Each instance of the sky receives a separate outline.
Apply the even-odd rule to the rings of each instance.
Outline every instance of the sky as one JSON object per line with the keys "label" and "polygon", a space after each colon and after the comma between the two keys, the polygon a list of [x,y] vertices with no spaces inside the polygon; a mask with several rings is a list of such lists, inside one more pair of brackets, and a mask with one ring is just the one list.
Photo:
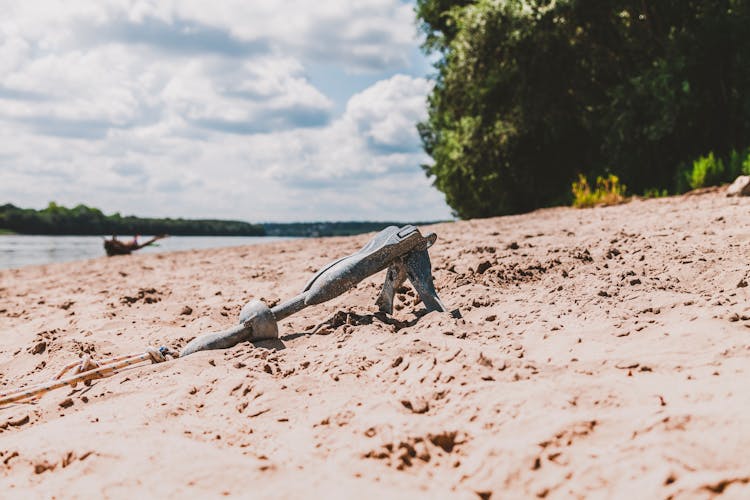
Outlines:
{"label": "sky", "polygon": [[222,218],[252,221],[375,220],[421,221],[451,218],[450,209],[419,166],[430,161],[421,148],[415,124],[426,117],[426,101],[434,70],[421,52],[412,3],[401,0],[66,0],[0,1],[0,172],[0,202],[41,209],[51,201],[70,206],[82,203],[113,213],[161,217]]}

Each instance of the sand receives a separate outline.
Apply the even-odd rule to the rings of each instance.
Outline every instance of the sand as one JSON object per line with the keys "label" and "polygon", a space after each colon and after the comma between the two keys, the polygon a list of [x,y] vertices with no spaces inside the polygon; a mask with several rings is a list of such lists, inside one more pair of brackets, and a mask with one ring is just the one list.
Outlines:
{"label": "sand", "polygon": [[[747,389],[750,364],[749,243],[748,199],[729,199],[716,190],[698,195],[634,201],[624,205],[586,210],[555,208],[518,216],[428,226],[440,236],[431,253],[436,284],[443,302],[463,313],[463,319],[423,311],[412,290],[399,294],[394,320],[377,318],[374,303],[383,275],[376,276],[329,303],[304,310],[280,324],[281,338],[137,368],[74,390],[61,388],[35,403],[0,407],[0,489],[3,497],[279,497],[438,498],[603,497],[750,497],[750,393]],[[108,258],[0,271],[0,391],[45,380],[85,351],[99,357],[142,351],[147,345],[180,347],[198,334],[232,325],[245,301],[259,297],[270,303],[294,296],[321,265],[359,248],[370,236],[292,241],[259,246]]]}

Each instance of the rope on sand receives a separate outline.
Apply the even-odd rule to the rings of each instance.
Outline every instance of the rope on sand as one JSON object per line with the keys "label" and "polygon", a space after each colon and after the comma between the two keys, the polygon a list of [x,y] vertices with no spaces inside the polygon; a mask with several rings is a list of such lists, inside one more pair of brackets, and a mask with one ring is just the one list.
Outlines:
{"label": "rope on sand", "polygon": [[[69,385],[73,387],[82,382],[88,386],[94,380],[108,377],[116,374],[128,367],[148,361],[152,363],[161,363],[167,361],[167,355],[175,359],[179,355],[166,347],[155,348],[149,346],[145,352],[109,358],[96,362],[90,355],[86,354],[79,360],[64,366],[60,372],[50,381],[7,393],[0,393],[0,406],[33,398],[38,398],[51,391]],[[74,374],[63,378],[63,376],[73,369]]]}

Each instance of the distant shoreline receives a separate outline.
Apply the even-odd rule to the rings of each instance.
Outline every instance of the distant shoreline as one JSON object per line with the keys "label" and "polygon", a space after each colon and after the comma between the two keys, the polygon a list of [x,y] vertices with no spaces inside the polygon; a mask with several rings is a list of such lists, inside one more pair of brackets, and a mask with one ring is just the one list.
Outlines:
{"label": "distant shoreline", "polygon": [[193,236],[263,236],[265,232],[262,226],[239,221],[206,219],[208,220],[160,218],[144,218],[132,216],[122,216],[118,213],[106,215],[99,209],[80,204],[72,208],[59,205],[51,201],[46,208],[40,210],[18,207],[12,204],[0,205],[0,229],[8,230],[19,234],[38,235],[68,235],[89,236],[131,234],[141,234]]}
{"label": "distant shoreline", "polygon": [[[243,221],[211,219],[153,218],[145,218],[133,216],[122,216],[118,213],[106,215],[99,209],[81,205],[69,208],[50,202],[46,208],[41,210],[20,208],[12,204],[0,205],[0,234],[12,234],[54,236],[111,236],[136,235],[206,236],[210,237],[237,236],[314,237],[347,236],[379,231],[388,226],[395,225],[400,226],[408,223],[389,221],[364,221],[265,223],[251,223]],[[445,221],[431,221],[429,222],[410,222],[415,225],[432,224]]]}

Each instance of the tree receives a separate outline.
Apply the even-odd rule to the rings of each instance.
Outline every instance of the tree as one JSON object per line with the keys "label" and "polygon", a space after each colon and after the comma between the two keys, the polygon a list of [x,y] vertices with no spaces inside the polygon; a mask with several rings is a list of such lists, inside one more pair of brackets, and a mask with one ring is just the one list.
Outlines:
{"label": "tree", "polygon": [[41,210],[25,209],[10,204],[0,205],[0,229],[25,234],[72,235],[135,234],[148,234],[152,235],[163,234],[201,236],[261,236],[266,234],[263,226],[240,221],[222,220],[205,220],[141,218],[132,216],[123,217],[118,213],[109,217],[100,210],[80,204],[73,208],[69,208],[50,202],[47,208]]}
{"label": "tree", "polygon": [[416,10],[426,37],[423,49],[439,56],[435,86],[429,98],[429,118],[418,126],[424,148],[434,161],[423,167],[459,217],[469,218],[520,212],[568,200],[571,181],[580,173],[599,175],[613,172],[636,191],[652,188],[671,188],[680,167],[698,156],[714,150],[721,157],[750,145],[750,38],[744,34],[750,22],[750,0],[664,0],[656,3],[631,0],[482,0],[472,1],[418,0]]}

